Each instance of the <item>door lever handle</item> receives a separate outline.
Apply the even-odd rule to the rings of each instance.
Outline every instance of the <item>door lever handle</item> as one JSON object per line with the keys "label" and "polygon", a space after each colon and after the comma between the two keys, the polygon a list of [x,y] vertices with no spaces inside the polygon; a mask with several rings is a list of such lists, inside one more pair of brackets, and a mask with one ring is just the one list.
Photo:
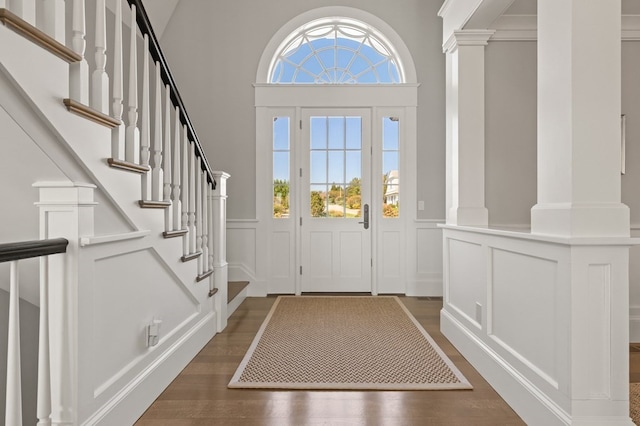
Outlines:
{"label": "door lever handle", "polygon": [[364,229],[368,229],[369,227],[369,205],[367,204],[365,204],[363,208],[363,215],[364,221],[358,222],[360,224],[364,224]]}

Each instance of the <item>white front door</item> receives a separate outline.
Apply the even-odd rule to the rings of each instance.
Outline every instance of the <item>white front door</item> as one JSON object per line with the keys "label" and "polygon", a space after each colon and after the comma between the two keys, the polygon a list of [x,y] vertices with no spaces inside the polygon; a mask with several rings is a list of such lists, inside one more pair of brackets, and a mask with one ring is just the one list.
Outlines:
{"label": "white front door", "polygon": [[301,292],[372,292],[371,274],[372,266],[371,235],[371,118],[369,109],[303,109],[302,114],[300,209],[300,222],[302,246],[301,261]]}

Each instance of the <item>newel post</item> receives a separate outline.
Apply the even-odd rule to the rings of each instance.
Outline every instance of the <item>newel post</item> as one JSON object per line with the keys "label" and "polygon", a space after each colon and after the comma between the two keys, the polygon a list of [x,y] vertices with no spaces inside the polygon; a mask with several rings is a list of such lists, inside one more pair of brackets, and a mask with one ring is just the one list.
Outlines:
{"label": "newel post", "polygon": [[216,182],[216,186],[212,193],[212,201],[213,233],[214,237],[213,250],[214,288],[219,289],[215,296],[215,307],[217,318],[218,333],[222,331],[226,328],[227,322],[228,266],[226,259],[226,213],[227,191],[227,180],[231,175],[221,171],[214,171],[213,175]]}
{"label": "newel post", "polygon": [[[43,258],[41,266],[42,285],[48,290],[48,327],[44,326],[48,333],[49,346],[48,353],[41,353],[40,358],[39,373],[38,406],[39,417],[46,422],[47,414],[50,406],[50,422],[52,426],[78,424],[78,295],[79,240],[81,236],[92,236],[94,231],[94,208],[96,204],[93,200],[94,185],[71,182],[39,182],[32,185],[39,189],[39,200],[36,204],[40,211],[40,238],[45,239],[61,237],[66,238],[69,242],[66,255]],[[48,385],[46,375],[51,379]]]}

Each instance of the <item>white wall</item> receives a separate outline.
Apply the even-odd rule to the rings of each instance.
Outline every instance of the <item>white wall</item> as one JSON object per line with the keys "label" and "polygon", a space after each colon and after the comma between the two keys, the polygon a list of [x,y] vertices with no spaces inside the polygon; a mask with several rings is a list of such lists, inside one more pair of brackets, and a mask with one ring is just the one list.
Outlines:
{"label": "white wall", "polygon": [[536,122],[537,110],[537,43],[533,41],[489,42],[485,52],[485,99],[486,105],[485,144],[485,179],[486,205],[489,211],[489,223],[494,226],[530,226],[530,210],[536,202],[536,168],[537,156],[536,152],[537,136]]}
{"label": "white wall", "polygon": [[256,217],[255,194],[255,133],[254,84],[259,59],[268,41],[279,28],[299,14],[318,7],[341,5],[359,8],[377,16],[392,26],[408,46],[416,66],[419,84],[418,135],[418,163],[417,190],[418,200],[425,200],[425,210],[418,212],[418,219],[444,219],[444,58],[441,47],[441,19],[436,16],[442,0],[402,0],[393,2],[364,0],[337,1],[321,0],[281,0],[277,4],[244,0],[224,2],[201,0],[192,0],[179,3],[164,32],[161,43],[184,100],[213,168],[225,170],[231,174],[229,182],[229,217],[233,219],[252,219]]}

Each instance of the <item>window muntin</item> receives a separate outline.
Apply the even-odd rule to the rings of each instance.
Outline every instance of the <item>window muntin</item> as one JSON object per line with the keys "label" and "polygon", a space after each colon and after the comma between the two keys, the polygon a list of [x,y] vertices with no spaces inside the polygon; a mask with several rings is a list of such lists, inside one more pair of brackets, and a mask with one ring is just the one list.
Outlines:
{"label": "window muntin", "polygon": [[334,18],[315,21],[302,27],[290,35],[282,45],[274,59],[269,78],[271,84],[386,84],[400,83],[404,80],[399,62],[391,46],[380,33],[370,26],[354,19]]}
{"label": "window muntin", "polygon": [[273,179],[273,218],[288,218],[290,213],[290,208],[289,204],[290,198],[290,160],[291,156],[290,137],[290,117],[273,117],[273,157],[272,161]]}
{"label": "window muntin", "polygon": [[355,116],[311,116],[310,129],[310,213],[311,217],[356,218],[361,216],[362,142],[362,118]]}
{"label": "window muntin", "polygon": [[399,197],[400,193],[399,172],[399,119],[396,117],[384,117],[382,120],[382,168],[383,172],[382,183],[382,196],[383,200],[382,209],[382,216],[385,218],[395,218],[399,216]]}

